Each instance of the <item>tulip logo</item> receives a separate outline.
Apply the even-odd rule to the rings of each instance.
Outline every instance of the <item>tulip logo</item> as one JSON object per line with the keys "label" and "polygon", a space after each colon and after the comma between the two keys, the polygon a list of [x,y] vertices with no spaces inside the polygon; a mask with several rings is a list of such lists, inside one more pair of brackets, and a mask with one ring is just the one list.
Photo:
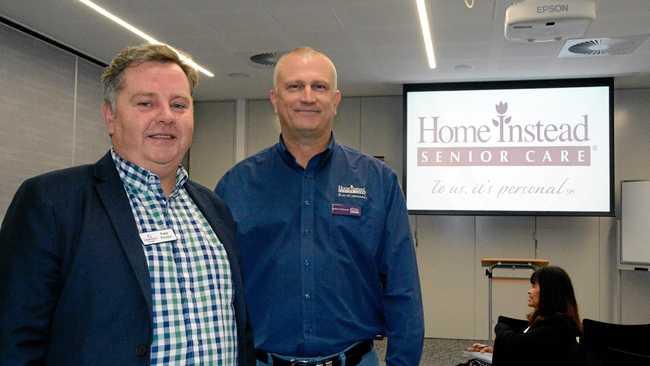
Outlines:
{"label": "tulip logo", "polygon": [[506,118],[505,114],[508,108],[508,104],[501,101],[495,106],[496,112],[497,110],[499,120],[491,119],[495,127],[499,127],[501,139],[503,143],[504,129],[505,125],[510,123],[512,117],[508,116]]}

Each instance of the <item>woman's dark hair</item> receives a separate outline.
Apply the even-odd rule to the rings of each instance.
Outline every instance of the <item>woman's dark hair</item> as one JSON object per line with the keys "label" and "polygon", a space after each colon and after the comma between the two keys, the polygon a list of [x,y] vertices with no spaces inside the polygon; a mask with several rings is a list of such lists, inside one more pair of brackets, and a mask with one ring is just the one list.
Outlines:
{"label": "woman's dark hair", "polygon": [[570,277],[562,268],[555,266],[547,266],[538,269],[532,274],[530,280],[531,284],[538,284],[540,290],[538,307],[533,313],[529,314],[528,319],[531,325],[536,321],[558,313],[566,316],[573,320],[578,329],[582,331],[581,322],[573,288]]}

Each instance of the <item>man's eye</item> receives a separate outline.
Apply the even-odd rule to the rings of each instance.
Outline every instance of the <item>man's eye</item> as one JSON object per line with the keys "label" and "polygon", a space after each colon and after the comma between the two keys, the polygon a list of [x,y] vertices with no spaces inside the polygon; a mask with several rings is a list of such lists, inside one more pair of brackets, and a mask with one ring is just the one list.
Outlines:
{"label": "man's eye", "polygon": [[317,91],[325,91],[327,90],[327,86],[322,84],[318,84],[313,86],[313,89]]}
{"label": "man's eye", "polygon": [[181,103],[173,103],[172,106],[172,108],[177,109],[186,109],[189,107],[185,104]]}
{"label": "man's eye", "polygon": [[141,101],[136,103],[138,104],[136,105],[144,107],[148,107],[152,106],[152,103],[148,101]]}
{"label": "man's eye", "polygon": [[287,90],[294,91],[299,89],[301,87],[297,84],[290,84],[288,85],[287,86]]}

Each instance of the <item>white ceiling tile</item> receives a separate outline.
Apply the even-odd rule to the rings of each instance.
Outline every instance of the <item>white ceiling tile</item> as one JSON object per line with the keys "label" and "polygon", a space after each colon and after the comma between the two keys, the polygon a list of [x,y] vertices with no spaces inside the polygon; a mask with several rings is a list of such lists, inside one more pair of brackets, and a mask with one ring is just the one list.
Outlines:
{"label": "white ceiling tile", "polygon": [[[650,12],[646,12],[645,14],[631,14],[619,16],[614,16],[598,17],[596,21],[592,22],[587,31],[584,37],[612,37],[650,33]],[[649,4],[650,0],[647,0]]]}
{"label": "white ceiling tile", "polygon": [[358,30],[351,32],[354,39],[358,41],[360,45],[371,50],[376,47],[388,45],[398,47],[406,45],[409,45],[413,47],[420,47],[422,43],[422,36],[418,30],[411,28],[397,28],[395,29],[360,30]]}
{"label": "white ceiling tile", "polygon": [[[299,32],[319,32],[317,31],[329,32],[343,30],[334,10],[327,2],[291,1],[285,0],[278,3],[273,2],[267,6],[270,13],[288,34]],[[283,5],[279,3],[286,3]]]}
{"label": "white ceiling tile", "polygon": [[367,28],[374,29],[381,28],[388,29],[396,27],[411,26],[418,27],[418,15],[414,0],[412,1],[357,2],[356,1],[342,2],[334,8],[337,15],[342,22],[345,29],[350,29]]}
{"label": "white ceiling tile", "polygon": [[563,42],[557,41],[556,42],[538,43],[510,42],[506,43],[501,50],[501,57],[508,58],[548,57],[553,57],[558,55],[563,45]]}
{"label": "white ceiling tile", "polygon": [[643,13],[650,13],[650,1],[646,0],[597,0],[597,17],[599,18],[603,16],[616,15],[637,15]]}
{"label": "white ceiling tile", "polygon": [[454,60],[461,59],[484,58],[490,55],[493,46],[489,43],[485,42],[475,42],[471,43],[438,43],[436,49],[436,55],[437,59],[443,60],[454,59]]}
{"label": "white ceiling tile", "polygon": [[471,8],[467,8],[463,0],[430,0],[430,12],[434,21],[439,22],[444,22],[449,21],[454,23],[473,24],[489,24],[493,23],[495,12],[495,7],[494,0],[474,0],[474,6]]}
{"label": "white ceiling tile", "polygon": [[261,33],[274,32],[278,32],[282,30],[281,26],[271,14],[264,10],[256,9],[238,9],[238,10],[198,13],[192,15],[192,21],[197,24],[203,24],[218,31],[231,32],[257,32]]}
{"label": "white ceiling tile", "polygon": [[288,49],[289,45],[285,38],[280,35],[266,33],[250,32],[228,32],[223,35],[223,43],[233,52],[248,52],[252,55],[257,53],[279,51],[283,51]]}

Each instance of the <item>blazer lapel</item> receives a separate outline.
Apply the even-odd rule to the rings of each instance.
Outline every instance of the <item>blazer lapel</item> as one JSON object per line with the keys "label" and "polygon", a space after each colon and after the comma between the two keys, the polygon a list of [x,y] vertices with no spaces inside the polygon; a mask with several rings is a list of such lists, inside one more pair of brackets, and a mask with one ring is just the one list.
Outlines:
{"label": "blazer lapel", "polygon": [[151,317],[152,309],[151,289],[148,269],[137,227],[121,180],[120,179],[109,152],[99,161],[95,165],[95,175],[97,179],[96,189],[106,210],[120,243],[131,266],[145,298]]}

